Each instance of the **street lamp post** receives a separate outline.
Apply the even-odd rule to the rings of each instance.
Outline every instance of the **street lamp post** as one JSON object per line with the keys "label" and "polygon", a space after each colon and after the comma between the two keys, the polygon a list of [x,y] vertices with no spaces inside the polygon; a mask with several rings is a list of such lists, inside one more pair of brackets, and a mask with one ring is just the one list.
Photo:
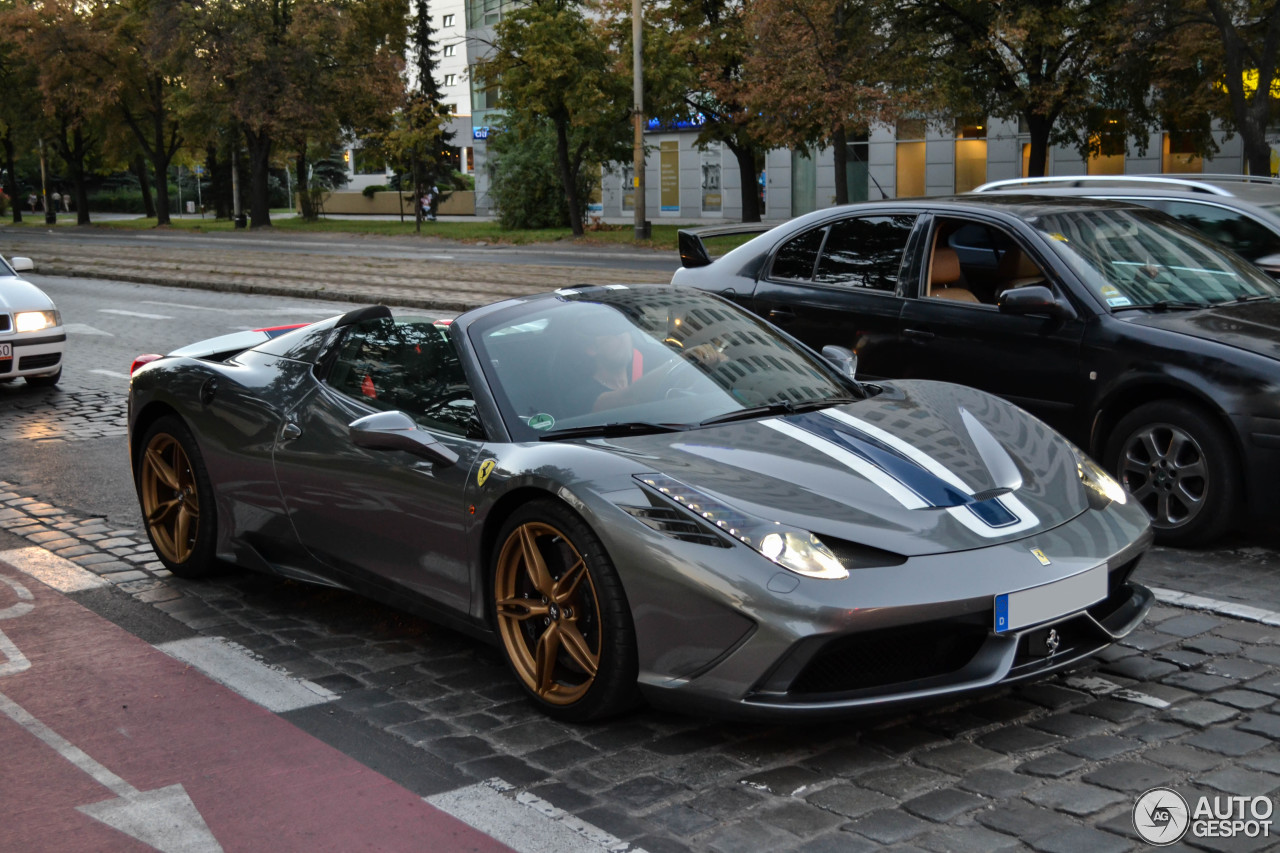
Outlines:
{"label": "street lamp post", "polygon": [[646,219],[645,186],[645,161],[643,131],[645,122],[643,107],[642,38],[642,0],[632,0],[633,33],[633,51],[634,139],[633,154],[634,236],[636,241],[648,239],[650,235]]}

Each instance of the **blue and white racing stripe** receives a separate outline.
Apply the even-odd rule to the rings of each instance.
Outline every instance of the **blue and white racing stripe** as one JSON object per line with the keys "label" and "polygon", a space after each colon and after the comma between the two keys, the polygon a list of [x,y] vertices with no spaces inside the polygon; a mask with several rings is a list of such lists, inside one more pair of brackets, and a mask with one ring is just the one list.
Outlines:
{"label": "blue and white racing stripe", "polygon": [[[879,487],[908,509],[942,509],[975,534],[990,538],[1004,536],[1034,528],[1039,518],[1011,492],[983,500],[975,499],[973,490],[953,471],[917,447],[874,425],[841,411],[827,410],[822,412],[761,421],[762,425],[799,441],[848,467]],[[1006,488],[1015,489],[1021,484],[1012,461],[989,434],[974,437],[987,467],[1002,469],[992,472],[996,482]],[[975,419],[965,418],[966,427],[985,431]]]}

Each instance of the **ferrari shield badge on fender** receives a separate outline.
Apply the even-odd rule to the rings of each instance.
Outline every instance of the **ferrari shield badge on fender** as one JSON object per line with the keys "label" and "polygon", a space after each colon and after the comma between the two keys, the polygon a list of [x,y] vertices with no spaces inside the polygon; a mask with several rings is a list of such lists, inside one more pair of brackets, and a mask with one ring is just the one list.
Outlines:
{"label": "ferrari shield badge on fender", "polygon": [[[1050,559],[1039,549],[1031,549],[1031,552],[1042,565],[1046,566],[1051,564]],[[481,482],[483,482],[482,478]]]}
{"label": "ferrari shield badge on fender", "polygon": [[483,486],[495,466],[495,460],[490,459],[484,461],[479,467],[477,475],[477,485]]}

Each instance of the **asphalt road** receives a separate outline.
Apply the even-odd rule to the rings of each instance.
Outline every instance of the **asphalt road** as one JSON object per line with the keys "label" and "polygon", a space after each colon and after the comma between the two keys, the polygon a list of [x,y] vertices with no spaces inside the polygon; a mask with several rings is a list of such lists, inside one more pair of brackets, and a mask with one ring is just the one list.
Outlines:
{"label": "asphalt road", "polygon": [[[64,381],[56,391],[0,384],[0,551],[30,547],[74,561],[107,581],[114,597],[96,600],[97,610],[152,643],[156,619],[167,620],[163,637],[235,643],[278,674],[326,692],[325,704],[282,713],[283,718],[465,822],[523,851],[543,850],[510,826],[553,822],[595,851],[809,851],[1033,849],[1047,853],[1139,850],[1131,816],[1137,795],[1164,784],[1184,793],[1275,797],[1280,778],[1280,565],[1272,533],[1249,532],[1209,552],[1156,551],[1143,565],[1142,581],[1204,596],[1191,607],[1160,605],[1145,627],[1076,674],[960,702],[823,726],[746,726],[644,710],[598,726],[566,726],[542,718],[523,701],[496,652],[488,646],[349,594],[238,571],[200,583],[170,578],[149,552],[132,488],[122,429],[128,366],[133,356],[240,329],[313,319],[347,310],[349,303],[206,292],[98,280],[33,276],[57,301],[70,331]],[[1202,850],[1267,850],[1275,839],[1208,839],[1190,841]],[[90,720],[76,722],[85,739],[107,735]],[[0,612],[13,608],[8,587],[0,585]],[[310,850],[337,849],[318,839]]]}

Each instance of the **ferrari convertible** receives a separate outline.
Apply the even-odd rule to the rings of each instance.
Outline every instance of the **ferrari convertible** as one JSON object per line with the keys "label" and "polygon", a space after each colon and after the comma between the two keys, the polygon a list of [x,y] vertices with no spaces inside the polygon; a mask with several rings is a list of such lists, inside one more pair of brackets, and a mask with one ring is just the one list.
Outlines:
{"label": "ferrari convertible", "polygon": [[577,722],[620,713],[638,702],[742,718],[831,717],[886,703],[932,701],[1069,668],[1133,629],[1151,606],[1152,594],[1131,577],[1152,539],[1146,514],[1098,465],[1043,423],[994,395],[930,380],[861,384],[852,353],[834,346],[819,354],[724,299],[688,287],[576,287],[475,309],[448,323],[372,307],[295,329],[245,333],[199,343],[135,367],[129,397],[130,449],[141,510],[155,552],[176,576],[196,578],[226,563],[351,590],[431,617],[496,643],[531,700],[551,717]]}

